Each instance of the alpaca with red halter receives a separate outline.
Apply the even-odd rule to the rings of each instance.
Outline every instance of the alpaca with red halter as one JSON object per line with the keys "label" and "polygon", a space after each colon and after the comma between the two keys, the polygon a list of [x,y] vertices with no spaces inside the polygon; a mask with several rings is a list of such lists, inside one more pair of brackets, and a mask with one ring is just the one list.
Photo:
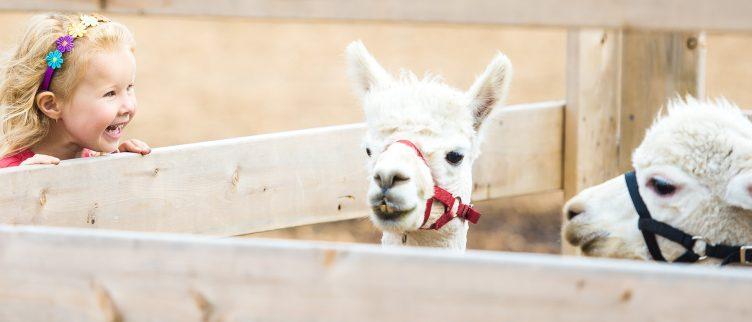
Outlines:
{"label": "alpaca with red halter", "polygon": [[473,162],[480,156],[481,126],[493,109],[503,102],[507,94],[511,77],[511,62],[500,52],[467,91],[460,91],[444,84],[439,78],[430,76],[420,79],[410,72],[405,72],[398,78],[393,77],[370,55],[361,42],[353,42],[347,49],[350,76],[363,105],[367,128],[364,141],[369,171],[367,201],[372,210],[370,218],[376,227],[383,231],[382,245],[439,247],[459,251],[466,250],[468,225],[477,222],[481,214],[470,205],[473,186],[472,177]]}

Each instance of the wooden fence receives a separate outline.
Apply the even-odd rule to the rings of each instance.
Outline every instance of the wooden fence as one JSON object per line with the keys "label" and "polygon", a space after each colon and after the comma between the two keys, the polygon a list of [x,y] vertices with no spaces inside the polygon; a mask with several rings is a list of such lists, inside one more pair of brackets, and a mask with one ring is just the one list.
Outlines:
{"label": "wooden fence", "polygon": [[[382,249],[375,246],[256,240],[245,241],[147,233],[174,232],[228,236],[292,226],[360,217],[366,215],[364,156],[358,145],[364,126],[347,125],[156,149],[150,156],[121,155],[63,162],[60,166],[0,170],[0,220],[0,246],[0,317],[3,321],[96,320],[116,321],[339,320],[391,320],[654,321],[745,321],[752,311],[746,303],[752,288],[752,275],[745,270],[674,266],[623,261],[581,259],[469,251],[463,255],[428,249]],[[571,0],[453,0],[437,1],[359,0],[242,1],[152,0],[34,1],[6,0],[0,4],[0,10],[88,10],[149,15],[210,15],[261,18],[327,19],[496,24],[568,27],[566,103],[552,102],[511,106],[495,113],[487,129],[482,158],[476,163],[474,199],[479,200],[562,189],[567,196],[630,168],[629,155],[657,110],[671,95],[703,95],[705,45],[702,30],[752,31],[752,2],[737,0]],[[94,231],[70,226],[142,231],[138,232]],[[68,226],[61,228],[11,225]]]}
{"label": "wooden fence", "polygon": [[518,254],[472,251],[465,254],[450,254],[438,249],[384,248],[374,245],[248,239],[211,239],[179,235],[139,233],[52,227],[0,227],[0,321],[438,321],[683,321],[747,321],[750,311],[748,300],[752,295],[752,274],[740,268],[688,267],[620,260],[564,259],[551,255]]}

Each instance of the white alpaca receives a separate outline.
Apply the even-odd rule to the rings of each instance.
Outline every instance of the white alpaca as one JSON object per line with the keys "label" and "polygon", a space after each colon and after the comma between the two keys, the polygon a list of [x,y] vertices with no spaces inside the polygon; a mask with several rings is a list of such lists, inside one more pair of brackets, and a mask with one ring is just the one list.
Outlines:
{"label": "white alpaca", "polygon": [[[368,129],[364,141],[365,149],[370,158],[368,164],[370,170],[368,200],[372,210],[371,221],[383,231],[382,244],[428,246],[465,250],[468,224],[464,219],[455,218],[437,230],[427,230],[444,212],[444,206],[436,201],[432,203],[428,220],[424,223],[424,214],[428,200],[434,196],[434,182],[460,199],[462,203],[469,203],[472,190],[472,164],[479,154],[479,128],[494,107],[504,100],[508,91],[512,69],[511,62],[500,52],[466,93],[442,84],[435,76],[420,80],[413,74],[405,71],[400,79],[395,79],[379,65],[360,41],[350,43],[346,50],[351,80],[362,101]],[[425,156],[427,165],[408,144],[394,143],[399,140],[410,140]]]}
{"label": "white alpaca", "polygon": [[[692,247],[695,253],[704,254],[706,244],[749,245],[752,240],[752,124],[736,106],[724,99],[706,103],[687,97],[686,101],[678,99],[669,102],[667,115],[659,118],[647,132],[643,142],[634,152],[632,158],[640,194],[652,217],[692,235],[703,237],[707,242],[698,242]],[[563,229],[564,240],[579,248],[580,253],[589,256],[641,259],[652,259],[638,225],[638,216],[629,195],[623,175],[599,185],[585,190],[565,204],[564,211],[569,219]],[[671,261],[684,253],[684,248],[662,237],[658,237],[658,244],[666,259]],[[718,263],[717,258],[705,262]]]}

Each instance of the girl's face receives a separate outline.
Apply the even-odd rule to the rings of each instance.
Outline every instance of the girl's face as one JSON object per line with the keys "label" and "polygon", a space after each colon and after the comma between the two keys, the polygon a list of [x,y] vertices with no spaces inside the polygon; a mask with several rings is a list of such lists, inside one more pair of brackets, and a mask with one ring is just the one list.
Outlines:
{"label": "girl's face", "polygon": [[95,54],[90,60],[81,81],[61,110],[61,116],[60,120],[66,132],[76,144],[84,148],[104,152],[113,152],[117,150],[123,129],[134,117],[137,105],[134,85],[136,68],[134,55],[128,48],[120,47],[116,49]]}

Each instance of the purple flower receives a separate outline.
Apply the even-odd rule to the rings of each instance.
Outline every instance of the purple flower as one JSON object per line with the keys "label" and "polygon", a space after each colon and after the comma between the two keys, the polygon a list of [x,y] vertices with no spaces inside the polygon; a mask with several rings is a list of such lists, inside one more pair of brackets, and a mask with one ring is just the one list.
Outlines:
{"label": "purple flower", "polygon": [[56,40],[57,48],[61,53],[64,53],[69,51],[73,49],[74,43],[74,38],[70,35],[65,35],[63,36],[62,36]]}

